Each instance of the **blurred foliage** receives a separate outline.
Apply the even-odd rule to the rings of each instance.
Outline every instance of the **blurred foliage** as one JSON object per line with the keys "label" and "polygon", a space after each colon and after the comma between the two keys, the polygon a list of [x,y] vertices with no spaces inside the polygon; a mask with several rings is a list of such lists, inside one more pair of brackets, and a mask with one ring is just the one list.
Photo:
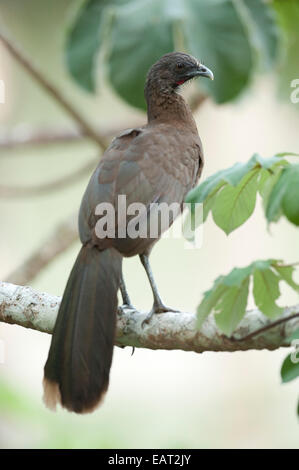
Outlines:
{"label": "blurred foliage", "polygon": [[281,89],[283,94],[289,98],[290,90],[290,84],[293,79],[298,77],[298,67],[299,59],[298,61],[299,41],[299,4],[298,0],[275,0],[273,4],[278,16],[279,26],[282,33],[281,42],[281,49],[279,66],[277,71],[280,78]]}
{"label": "blurred foliage", "polygon": [[201,90],[212,96],[216,102],[223,103],[236,98],[248,85],[255,70],[259,68],[273,68],[277,59],[280,34],[273,6],[261,0],[175,0],[87,0],[83,5],[69,31],[66,47],[67,64],[70,72],[79,85],[91,92],[95,92],[98,57],[103,50],[100,63],[108,70],[109,81],[120,96],[131,105],[145,109],[143,90],[146,74],[151,65],[165,53],[175,50],[184,50],[201,60],[213,70],[215,78],[214,84],[200,83]]}

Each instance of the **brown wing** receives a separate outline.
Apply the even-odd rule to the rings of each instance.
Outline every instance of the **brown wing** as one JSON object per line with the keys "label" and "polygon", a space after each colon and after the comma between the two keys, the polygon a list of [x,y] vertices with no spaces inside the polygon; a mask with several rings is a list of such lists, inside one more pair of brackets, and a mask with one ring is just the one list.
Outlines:
{"label": "brown wing", "polygon": [[[140,218],[140,224],[146,223],[151,216],[151,205],[156,202],[177,203],[181,204],[186,194],[196,183],[200,170],[202,158],[201,140],[193,134],[188,135],[184,132],[165,124],[159,126],[128,130],[115,139],[105,153],[98,167],[95,171],[87,188],[81,204],[79,220],[80,237],[83,243],[91,239],[97,244],[104,247],[103,240],[97,242],[94,231],[98,218],[95,214],[95,208],[99,203],[110,202],[116,209],[119,195],[125,196],[127,206],[136,203],[141,203],[146,207],[147,215]],[[124,254],[130,255],[139,252],[139,247],[147,244],[147,240],[130,240],[126,239],[115,239],[112,244]],[[132,219],[133,215],[126,217],[126,225]]]}

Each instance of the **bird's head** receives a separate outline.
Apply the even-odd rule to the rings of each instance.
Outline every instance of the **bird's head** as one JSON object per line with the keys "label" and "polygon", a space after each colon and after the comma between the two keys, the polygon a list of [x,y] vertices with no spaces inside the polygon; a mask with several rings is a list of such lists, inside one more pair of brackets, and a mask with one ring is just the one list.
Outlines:
{"label": "bird's head", "polygon": [[159,59],[150,69],[147,76],[146,91],[148,87],[154,87],[166,92],[173,92],[178,87],[189,80],[200,76],[209,78],[213,80],[214,77],[212,71],[202,64],[192,56],[185,53],[176,52],[166,54]]}

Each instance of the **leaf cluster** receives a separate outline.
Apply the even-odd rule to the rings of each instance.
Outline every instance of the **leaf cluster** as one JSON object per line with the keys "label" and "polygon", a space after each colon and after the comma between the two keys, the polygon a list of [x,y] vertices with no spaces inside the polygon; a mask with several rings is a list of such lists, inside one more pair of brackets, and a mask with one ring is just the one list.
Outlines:
{"label": "leaf cluster", "polygon": [[215,78],[213,84],[203,80],[197,83],[202,93],[210,95],[217,103],[224,103],[235,99],[249,84],[255,70],[269,70],[274,66],[278,57],[280,37],[280,29],[277,19],[277,15],[272,5],[261,0],[176,0],[86,0],[69,28],[66,44],[66,61],[69,72],[78,84],[89,92],[96,92],[99,60],[106,72],[108,79],[113,88],[126,102],[138,108],[145,109],[143,90],[146,74],[152,64],[164,54],[176,50],[184,50],[200,59],[213,70]]}

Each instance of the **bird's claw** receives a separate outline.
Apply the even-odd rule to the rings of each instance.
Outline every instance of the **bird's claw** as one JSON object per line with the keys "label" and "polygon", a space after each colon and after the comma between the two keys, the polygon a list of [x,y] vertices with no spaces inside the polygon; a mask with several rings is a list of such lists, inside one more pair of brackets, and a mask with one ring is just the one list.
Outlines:
{"label": "bird's claw", "polygon": [[179,312],[179,310],[168,307],[162,304],[158,304],[160,305],[154,305],[152,309],[148,314],[144,320],[143,320],[141,325],[142,329],[147,323],[148,325],[150,321],[154,315],[169,312]]}
{"label": "bird's claw", "polygon": [[135,307],[131,304],[122,304],[122,305],[118,307],[118,315],[123,315],[125,310],[131,310],[135,311],[136,310]]}

